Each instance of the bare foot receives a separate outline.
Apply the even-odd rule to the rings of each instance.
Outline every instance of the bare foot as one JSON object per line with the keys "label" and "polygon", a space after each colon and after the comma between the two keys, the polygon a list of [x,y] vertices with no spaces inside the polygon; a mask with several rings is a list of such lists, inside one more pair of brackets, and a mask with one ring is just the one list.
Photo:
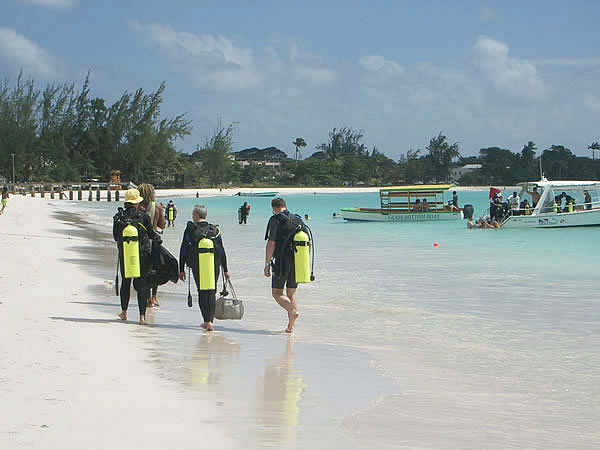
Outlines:
{"label": "bare foot", "polygon": [[126,311],[122,311],[122,312],[118,314],[118,317],[122,320],[124,321],[127,320],[127,313]]}
{"label": "bare foot", "polygon": [[201,325],[202,328],[205,329],[207,328],[207,322],[203,322]]}
{"label": "bare foot", "polygon": [[294,310],[290,313],[288,313],[289,320],[287,329],[286,330],[287,333],[292,333],[295,325],[295,321],[299,318],[299,313],[295,310]]}
{"label": "bare foot", "polygon": [[147,309],[150,308],[154,307],[153,306],[153,304],[151,300],[148,300],[146,307],[147,305]]}
{"label": "bare foot", "polygon": [[139,323],[141,325],[146,325],[145,316],[140,316]]}
{"label": "bare foot", "polygon": [[159,307],[160,305],[160,303],[158,301],[156,296],[152,296],[151,302],[154,306]]}
{"label": "bare foot", "polygon": [[206,330],[209,331],[214,331],[213,324],[210,322],[209,321],[206,325]]}

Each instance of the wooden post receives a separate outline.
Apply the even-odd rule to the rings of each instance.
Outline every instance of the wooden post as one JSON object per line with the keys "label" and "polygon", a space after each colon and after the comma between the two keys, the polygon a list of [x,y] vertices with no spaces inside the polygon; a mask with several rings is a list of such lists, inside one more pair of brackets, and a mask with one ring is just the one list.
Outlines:
{"label": "wooden post", "polygon": [[69,200],[73,200],[73,192],[71,189],[69,192]]}
{"label": "wooden post", "polygon": [[118,202],[119,202],[120,193],[119,190],[116,190],[115,193],[115,201]]}
{"label": "wooden post", "polygon": [[111,195],[112,195],[110,190],[111,189],[107,190],[107,201],[110,202],[111,202]]}
{"label": "wooden post", "polygon": [[101,193],[99,189],[96,193],[96,201],[100,201],[101,195]]}
{"label": "wooden post", "polygon": [[80,190],[78,190],[78,200],[82,200],[82,191]]}
{"label": "wooden post", "polygon": [[54,187],[51,187],[50,194],[51,199],[54,199],[55,198]]}
{"label": "wooden post", "polygon": [[89,190],[88,201],[92,201],[92,193],[91,189]]}

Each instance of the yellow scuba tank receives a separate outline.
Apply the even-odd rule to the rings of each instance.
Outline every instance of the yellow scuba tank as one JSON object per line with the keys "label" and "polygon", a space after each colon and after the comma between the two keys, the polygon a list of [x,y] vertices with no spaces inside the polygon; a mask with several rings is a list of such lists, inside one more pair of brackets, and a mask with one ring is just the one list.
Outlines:
{"label": "yellow scuba tank", "polygon": [[556,202],[553,203],[553,207],[552,209],[554,213],[557,213],[558,211],[558,206]]}
{"label": "yellow scuba tank", "polygon": [[168,219],[169,221],[173,221],[174,219],[174,208],[170,207],[168,213]]}
{"label": "yellow scuba tank", "polygon": [[138,231],[136,227],[130,224],[125,227],[122,232],[123,250],[124,278],[136,278],[140,277],[140,255],[139,246]]}
{"label": "yellow scuba tank", "polygon": [[215,250],[213,241],[211,239],[204,237],[198,241],[198,266],[199,290],[216,290],[214,254]]}
{"label": "yellow scuba tank", "polygon": [[306,283],[311,282],[310,257],[309,235],[303,231],[299,231],[294,235],[293,242],[294,255],[295,275],[295,279],[297,283]]}
{"label": "yellow scuba tank", "polygon": [[573,201],[570,201],[568,205],[568,212],[573,212],[574,208],[574,204]]}

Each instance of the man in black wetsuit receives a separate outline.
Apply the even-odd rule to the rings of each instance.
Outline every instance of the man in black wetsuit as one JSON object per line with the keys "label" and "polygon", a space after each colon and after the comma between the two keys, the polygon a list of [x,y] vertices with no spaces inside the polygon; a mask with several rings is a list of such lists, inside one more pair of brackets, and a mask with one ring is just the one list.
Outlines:
{"label": "man in black wetsuit", "polygon": [[118,245],[119,257],[119,263],[122,280],[120,288],[121,312],[118,316],[122,320],[127,320],[127,312],[130,296],[131,278],[125,278],[125,269],[123,257],[123,230],[128,223],[135,224],[138,231],[140,274],[139,278],[133,278],[133,285],[136,290],[140,317],[138,322],[145,326],[145,315],[148,299],[150,295],[150,287],[147,281],[148,274],[151,268],[151,239],[158,244],[162,243],[162,238],[153,230],[150,216],[138,209],[143,199],[140,195],[138,189],[128,189],[125,194],[124,209],[119,207],[119,212],[114,216],[113,229],[113,236]]}
{"label": "man in black wetsuit", "polygon": [[[209,224],[207,220],[207,208],[203,205],[195,205],[192,212],[192,222],[188,222],[181,244],[179,259],[180,270],[179,277],[181,281],[185,280],[185,265],[191,268],[198,292],[198,302],[204,320],[202,327],[209,331],[213,331],[213,324],[216,307],[216,286],[221,267],[222,266],[224,278],[229,281],[230,277],[227,266],[227,259],[220,232],[216,225]],[[213,240],[214,252],[215,289],[200,289],[200,285],[198,255],[196,251],[200,236],[209,238]]]}
{"label": "man in black wetsuit", "polygon": [[[272,203],[273,216],[269,220],[265,237],[267,241],[265,259],[264,275],[268,277],[272,276],[272,296],[277,302],[288,313],[288,325],[285,332],[292,333],[296,320],[299,316],[296,296],[297,284],[295,276],[294,258],[289,240],[291,236],[289,222],[298,222],[302,223],[301,219],[289,212],[283,198],[273,198]],[[286,287],[286,295],[284,295],[284,287]]]}

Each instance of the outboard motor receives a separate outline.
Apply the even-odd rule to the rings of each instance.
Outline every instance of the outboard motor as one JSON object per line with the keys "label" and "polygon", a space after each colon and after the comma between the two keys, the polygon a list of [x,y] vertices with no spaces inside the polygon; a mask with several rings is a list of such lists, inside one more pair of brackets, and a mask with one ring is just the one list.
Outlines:
{"label": "outboard motor", "polygon": [[474,208],[472,204],[465,204],[463,207],[463,218],[465,219],[469,219],[473,217],[474,212]]}

